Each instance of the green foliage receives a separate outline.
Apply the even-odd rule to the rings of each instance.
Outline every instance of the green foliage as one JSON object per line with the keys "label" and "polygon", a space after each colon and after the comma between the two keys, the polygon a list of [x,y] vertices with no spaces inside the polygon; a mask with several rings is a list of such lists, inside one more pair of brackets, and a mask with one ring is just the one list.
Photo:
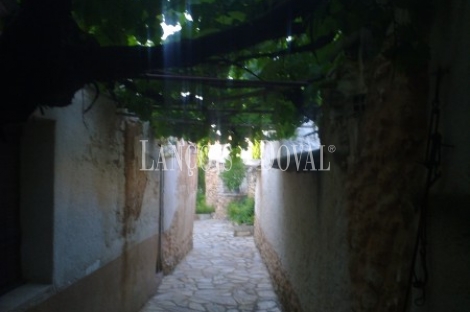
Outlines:
{"label": "green foliage", "polygon": [[231,11],[233,12],[229,12],[225,15],[220,15],[222,16],[217,17],[216,21],[224,25],[230,25],[235,24],[233,23],[237,21],[242,22],[246,19],[246,14],[242,12],[238,11]]}
{"label": "green foliage", "polygon": [[[202,169],[205,165],[206,166],[209,160],[209,155],[208,157],[209,151],[209,141],[206,137],[197,143],[198,161],[198,167]],[[205,172],[206,171],[202,170],[204,175],[205,177]]]}
{"label": "green foliage", "polygon": [[255,200],[250,197],[245,197],[245,198],[231,202],[228,206],[228,216],[230,220],[238,224],[254,225],[254,212]]}
{"label": "green foliage", "polygon": [[213,206],[209,205],[206,203],[206,199],[204,193],[200,191],[197,192],[196,205],[196,213],[199,214],[204,214],[213,213],[215,210]]}
{"label": "green foliage", "polygon": [[[278,130],[278,137],[289,136],[302,120],[301,113],[294,102],[284,96],[284,90],[271,90],[252,96],[240,98],[243,94],[253,93],[253,88],[228,88],[222,89],[196,83],[149,81],[135,79],[116,86],[114,92],[121,105],[144,120],[149,120],[158,137],[174,136],[196,142],[202,139],[208,139],[245,147],[245,138],[264,138],[262,130]],[[161,21],[173,25],[179,23],[183,31],[167,40],[190,39],[226,29],[249,21],[273,7],[276,3],[257,0],[227,1],[197,0],[189,2],[180,0],[162,2],[121,0],[116,1],[104,0],[97,1],[87,0],[75,0],[73,16],[83,30],[93,35],[101,45],[161,45]],[[205,64],[189,69],[171,69],[170,74],[204,76],[225,79],[229,77],[236,79],[257,79],[262,78],[267,80],[290,79],[290,74],[306,66],[296,66],[289,70],[290,64],[274,61],[270,57],[261,59],[255,58],[240,62],[233,62],[228,59]],[[259,53],[259,47],[269,52],[287,48],[285,40],[275,40],[227,57],[236,59],[238,55]],[[276,108],[282,106],[279,112],[288,112],[284,117],[278,118]],[[196,94],[210,100],[204,101],[195,98]],[[189,97],[182,98],[181,92],[191,93]],[[274,109],[273,113],[265,112],[256,113],[252,110],[267,111]],[[191,13],[192,22],[186,18],[185,13]],[[280,104],[272,99],[286,99]]]}
{"label": "green foliage", "polygon": [[[51,21],[51,27],[39,28],[49,23],[39,23],[37,30],[30,32],[31,26],[12,16],[0,16],[0,29],[8,43],[8,30],[13,29],[12,36],[19,38],[18,42],[30,42],[29,33],[38,35],[44,46],[55,46],[64,50],[51,50],[47,55],[59,57],[62,68],[50,68],[60,78],[71,69],[77,71],[77,87],[98,78],[111,79],[122,74],[129,75],[109,88],[109,94],[116,97],[120,105],[141,118],[150,122],[159,137],[174,136],[196,142],[202,139],[244,146],[246,138],[268,139],[263,133],[275,133],[270,139],[288,138],[306,118],[314,120],[322,103],[322,92],[335,74],[346,58],[356,62],[362,56],[367,63],[379,53],[393,61],[394,69],[416,71],[426,67],[429,54],[427,43],[429,36],[428,20],[436,14],[431,9],[434,1],[414,0],[380,1],[372,0],[353,1],[349,0],[302,1],[286,0],[180,0],[162,1],[140,0],[73,0],[71,14],[81,29],[96,40],[90,40],[84,34],[74,35],[68,30],[75,29],[66,24],[54,30],[57,21],[69,21],[66,16],[47,16],[46,11],[55,14],[55,10],[48,9],[35,17],[35,12],[18,11],[18,17],[23,15],[31,21]],[[233,50],[222,55],[214,55],[197,66],[176,68],[148,68],[148,72],[168,75],[209,77],[215,81],[229,79],[276,81],[307,81],[303,88],[277,87],[241,88],[228,84],[211,84],[194,80],[174,81],[148,81],[143,72],[127,72],[126,66],[110,68],[105,61],[102,67],[90,70],[87,66],[93,64],[95,41],[102,46],[157,46],[155,54],[147,54],[143,48],[140,56],[143,60],[152,55],[159,55],[155,59],[177,58],[183,55],[201,55],[198,45],[169,55],[163,46],[161,23],[182,26],[182,31],[166,40],[185,42],[242,25],[253,26],[259,17],[269,16],[272,9],[284,4],[292,5],[291,16],[294,24],[289,26],[292,36],[267,40],[262,36],[245,36],[233,39]],[[280,21],[276,27],[251,27],[253,34],[267,33],[285,23]],[[239,50],[239,40],[259,38],[259,42],[251,42],[252,46]],[[314,44],[321,38],[328,38],[321,49]],[[217,41],[202,48],[211,49],[217,46]],[[62,36],[70,33],[69,39]],[[301,26],[303,33],[297,32]],[[27,1],[16,1],[21,4]]]}
{"label": "green foliage", "polygon": [[221,172],[221,177],[223,181],[225,186],[231,191],[238,191],[241,184],[245,176],[246,170],[245,166],[242,159],[238,155],[234,155],[234,157],[232,157],[225,162],[225,171]]}
{"label": "green foliage", "polygon": [[203,193],[205,193],[206,189],[205,176],[205,172],[202,167],[198,167],[198,190],[202,192]]}
{"label": "green foliage", "polygon": [[253,143],[252,152],[252,158],[255,159],[261,159],[261,142],[262,141],[255,139]]}
{"label": "green foliage", "polygon": [[157,17],[163,11],[161,6],[158,2],[123,0],[75,0],[73,3],[73,16],[81,28],[85,31],[93,35],[101,45],[126,45],[139,42],[143,44],[150,40],[159,45],[162,32],[160,25],[160,21]]}
{"label": "green foliage", "polygon": [[[93,35],[101,45],[144,45],[149,41],[156,45],[160,44],[163,32],[160,23],[164,22],[168,25],[174,25],[179,24],[182,28],[180,34],[182,38],[194,38],[212,32],[235,26],[256,16],[265,5],[262,1],[256,0],[230,1],[200,0],[194,0],[189,3],[185,0],[157,1],[143,0],[139,1],[127,0],[73,0],[73,16],[83,31]],[[186,18],[185,13],[191,13],[192,21]],[[174,40],[170,36],[168,40]]]}
{"label": "green foliage", "polygon": [[[317,113],[322,103],[322,89],[333,83],[327,78],[341,66],[346,57],[357,58],[357,43],[342,47],[342,42],[363,30],[367,31],[368,56],[369,60],[380,53],[394,60],[397,68],[411,69],[425,65],[429,53],[424,39],[429,28],[421,21],[432,16],[428,11],[430,4],[421,0],[375,1],[328,0],[310,6],[303,0],[306,10],[294,17],[297,25],[306,27],[304,33],[285,38],[264,41],[243,50],[212,58],[204,64],[190,68],[178,69],[165,68],[165,73],[179,75],[202,76],[221,79],[231,78],[236,79],[296,81],[309,81],[308,85],[294,92],[290,89],[270,88],[257,93],[251,88],[221,88],[194,82],[168,82],[137,80],[116,86],[115,92],[120,103],[144,120],[149,120],[159,137],[174,136],[196,142],[203,139],[245,147],[245,138],[258,139],[282,139],[291,137],[299,125],[308,119],[316,121]],[[217,1],[213,0],[177,0],[158,2],[146,0],[73,0],[73,16],[82,29],[93,36],[102,45],[160,45],[162,33],[161,23],[181,25],[182,29],[178,35],[169,37],[168,41],[193,39],[249,22],[266,13],[282,1],[240,0]],[[325,36],[334,36],[330,43],[320,48],[305,49],[300,53],[280,53],[308,46]],[[408,11],[411,21],[397,26],[397,10]],[[267,137],[262,133],[266,130],[275,130],[274,135]],[[182,91],[191,95],[183,98]],[[187,14],[191,14],[192,20],[187,19]]]}

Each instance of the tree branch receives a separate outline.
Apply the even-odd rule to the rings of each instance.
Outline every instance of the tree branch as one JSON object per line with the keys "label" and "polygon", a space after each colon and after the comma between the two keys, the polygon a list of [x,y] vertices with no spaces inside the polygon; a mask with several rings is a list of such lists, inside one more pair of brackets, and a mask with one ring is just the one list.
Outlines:
{"label": "tree branch", "polygon": [[184,40],[154,47],[99,47],[85,37],[71,17],[70,6],[71,0],[46,0],[42,2],[31,0],[25,0],[15,22],[8,25],[0,38],[0,66],[3,76],[8,79],[8,83],[0,85],[0,93],[11,102],[2,106],[15,107],[10,113],[0,117],[0,124],[25,120],[39,105],[56,106],[66,106],[70,104],[74,93],[85,85],[97,80],[112,81],[124,78],[140,77],[145,73],[151,70],[175,67],[189,67],[202,63],[215,56],[242,50],[268,40],[299,34],[305,31],[304,25],[294,22],[295,18],[309,14],[323,1],[299,0],[286,0],[259,18],[229,29],[191,40]]}
{"label": "tree branch", "polygon": [[321,48],[332,42],[335,35],[334,34],[330,34],[321,37],[317,40],[307,45],[300,46],[286,49],[273,52],[265,53],[259,53],[247,55],[240,56],[232,61],[236,63],[252,59],[263,58],[273,58],[278,56],[282,56],[300,53],[307,52],[312,52],[317,49]]}
{"label": "tree branch", "polygon": [[150,79],[172,81],[193,81],[209,85],[214,87],[235,88],[249,88],[272,87],[300,87],[305,86],[309,83],[306,81],[270,81],[252,80],[230,79],[223,79],[211,77],[192,76],[170,75],[151,74],[147,74],[143,77]]}
{"label": "tree branch", "polygon": [[[315,6],[309,0],[287,0],[260,18],[226,30],[195,39],[173,42],[159,46],[153,47],[105,47],[93,49],[86,51],[77,51],[75,57],[79,59],[89,60],[88,68],[94,69],[92,76],[97,79],[103,79],[129,77],[135,76],[150,70],[174,67],[190,67],[201,63],[214,56],[238,51],[255,45],[264,41],[299,34],[305,32],[305,26],[298,23],[294,23],[294,19],[314,8],[321,2],[315,2]],[[323,46],[330,42],[317,42],[316,48]]]}

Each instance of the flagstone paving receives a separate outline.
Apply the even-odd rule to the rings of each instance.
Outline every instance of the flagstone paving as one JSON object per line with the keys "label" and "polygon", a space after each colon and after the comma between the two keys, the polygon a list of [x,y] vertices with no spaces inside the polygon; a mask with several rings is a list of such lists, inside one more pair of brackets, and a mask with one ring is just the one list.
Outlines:
{"label": "flagstone paving", "polygon": [[156,295],[148,302],[140,312],[155,312],[159,311],[172,312],[200,311],[209,312],[280,312],[281,310],[277,297],[274,291],[266,268],[261,259],[252,237],[234,237],[232,225],[228,222],[219,220],[199,220],[194,222],[194,248],[176,268],[173,273],[164,277]]}

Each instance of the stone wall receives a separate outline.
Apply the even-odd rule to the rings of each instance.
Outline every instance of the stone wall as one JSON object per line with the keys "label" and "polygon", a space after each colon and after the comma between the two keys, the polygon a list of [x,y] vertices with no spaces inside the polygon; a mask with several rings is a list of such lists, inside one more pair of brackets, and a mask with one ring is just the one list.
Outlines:
{"label": "stone wall", "polygon": [[254,198],[256,193],[256,186],[258,175],[258,171],[260,170],[257,165],[253,165],[255,166],[247,166],[246,177],[246,191],[248,196]]}
{"label": "stone wall", "polygon": [[176,266],[188,253],[193,248],[192,229],[192,225],[186,224],[187,227],[184,226],[188,218],[194,218],[194,212],[192,209],[190,214],[183,210],[180,210],[175,213],[171,227],[163,233],[163,247],[162,251],[163,255],[163,270],[164,274],[168,274],[172,272]]}
{"label": "stone wall", "polygon": [[334,145],[337,150],[333,153],[326,152],[325,159],[330,165],[330,171],[306,173],[291,173],[263,169],[258,185],[256,217],[266,239],[272,246],[298,298],[302,311],[397,311],[404,308],[410,273],[411,262],[417,226],[418,208],[422,199],[425,168],[419,163],[423,161],[427,113],[427,82],[426,71],[421,68],[411,73],[405,74],[394,69],[390,61],[378,57],[373,60],[348,60],[334,73],[335,87],[323,92],[324,102],[320,130],[321,143],[327,146]]}
{"label": "stone wall", "polygon": [[[434,9],[435,19],[430,38],[431,48],[431,63],[408,71],[400,70],[390,61],[380,57],[373,59],[349,59],[331,76],[336,82],[335,87],[323,92],[323,113],[320,122],[320,135],[322,144],[336,146],[336,152],[325,155],[332,169],[300,184],[304,178],[300,173],[294,178],[287,173],[262,172],[257,195],[257,225],[265,235],[258,234],[257,243],[263,253],[281,292],[289,280],[303,311],[440,311],[444,310],[467,311],[470,301],[467,290],[470,286],[468,223],[468,208],[470,204],[470,185],[468,160],[470,155],[468,123],[470,91],[463,83],[469,80],[469,60],[470,42],[468,33],[470,5],[465,1],[456,0],[441,3]],[[414,289],[409,297],[411,268],[421,207],[424,203],[424,192],[426,168],[423,164],[431,103],[436,93],[436,75],[439,68],[445,73],[440,88],[440,132],[443,136],[443,142],[454,146],[441,148],[440,180],[432,187],[426,214],[428,238],[426,263],[429,275],[424,306],[418,307],[412,304],[422,293]],[[301,268],[303,276],[295,273],[296,267]],[[422,277],[422,268],[417,264],[418,274]],[[310,191],[301,189],[304,184],[309,185]],[[301,199],[295,204],[294,194]],[[269,242],[272,248],[266,247],[264,241]]]}
{"label": "stone wall", "polygon": [[226,219],[228,218],[228,214],[227,209],[229,204],[234,201],[239,200],[247,196],[245,195],[247,194],[224,193],[218,194],[218,195],[216,208],[214,217],[217,219]]}
{"label": "stone wall", "polygon": [[184,141],[180,141],[177,146],[177,150],[184,155],[190,155],[190,162],[185,161],[185,156],[183,157],[182,168],[178,167],[177,161],[174,157],[169,160],[168,168],[174,168],[174,170],[164,171],[165,186],[164,197],[164,229],[162,245],[163,245],[163,270],[165,274],[171,272],[175,267],[186,255],[192,248],[193,223],[196,204],[197,180],[198,170],[194,167],[196,163],[196,157],[195,148]]}
{"label": "stone wall", "polygon": [[211,206],[216,207],[218,198],[220,183],[219,170],[218,163],[213,160],[209,162],[207,170],[205,172],[205,176],[206,190],[205,194],[206,198],[206,203]]}
{"label": "stone wall", "polygon": [[255,193],[257,178],[257,166],[246,165],[246,175],[240,187],[239,193],[230,191],[226,188],[220,175],[225,169],[224,163],[219,163],[214,160],[209,162],[208,168],[206,171],[206,202],[215,208],[215,212],[214,217],[218,219],[227,219],[227,208],[229,203],[235,200],[248,196],[254,197]]}
{"label": "stone wall", "polygon": [[[330,103],[325,110],[323,141],[337,146],[338,150],[333,155],[332,166],[344,176],[344,183],[337,193],[348,216],[347,233],[350,258],[349,263],[349,272],[351,280],[351,308],[358,311],[396,311],[403,308],[407,289],[419,207],[423,192],[424,166],[418,164],[423,160],[426,123],[427,92],[426,85],[419,84],[420,79],[425,79],[422,69],[406,75],[395,70],[390,62],[384,59],[378,58],[365,65],[367,71],[363,73],[368,90],[364,104],[364,109],[351,115],[336,115],[332,108],[336,106],[346,110],[348,105],[352,105],[353,94],[344,94],[339,98],[334,98],[332,93],[326,93],[326,101]],[[359,64],[353,62],[347,65],[358,71]],[[331,198],[327,202],[336,202],[338,198]]]}
{"label": "stone wall", "polygon": [[255,219],[254,236],[257,247],[272,279],[275,291],[284,310],[294,312],[302,311],[298,297],[289,279],[288,275],[283,266],[281,260],[276,251],[269,241],[267,240],[259,223],[258,219]]}
{"label": "stone wall", "polygon": [[[439,68],[444,72],[439,89],[440,123],[439,129],[442,136],[442,142],[453,147],[442,147],[440,171],[442,175],[431,189],[427,217],[427,247],[426,260],[429,278],[425,288],[426,299],[421,307],[412,303],[423,295],[419,289],[413,289],[410,305],[412,311],[423,312],[453,311],[462,312],[469,310],[470,304],[470,250],[470,234],[469,230],[470,210],[470,131],[468,130],[470,117],[470,89],[467,84],[470,79],[470,35],[467,30],[470,26],[470,2],[461,0],[435,2],[434,24],[431,30],[430,43],[431,62],[429,70],[430,92],[430,100],[433,100],[436,90],[436,73]],[[418,262],[417,269],[422,278],[422,266]]]}

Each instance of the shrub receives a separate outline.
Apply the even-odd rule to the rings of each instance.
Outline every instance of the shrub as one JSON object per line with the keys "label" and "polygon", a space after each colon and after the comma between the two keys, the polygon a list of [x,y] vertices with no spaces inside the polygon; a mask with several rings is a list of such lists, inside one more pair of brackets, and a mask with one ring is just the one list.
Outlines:
{"label": "shrub", "polygon": [[243,161],[240,157],[233,157],[230,161],[226,161],[225,165],[226,171],[222,171],[221,177],[223,181],[225,186],[231,191],[238,191],[241,184],[245,176],[245,172],[246,170]]}
{"label": "shrub", "polygon": [[210,143],[208,139],[207,138],[200,140],[197,144],[198,158],[197,156],[198,163],[198,167],[203,167],[207,165],[209,161],[209,157],[208,156],[209,152],[209,148],[208,146]]}
{"label": "shrub", "polygon": [[228,216],[230,220],[238,224],[242,224],[253,225],[254,221],[254,210],[255,202],[253,198],[249,197],[245,197],[245,198],[231,202],[228,206]]}
{"label": "shrub", "polygon": [[198,190],[197,194],[196,203],[196,213],[199,214],[204,214],[213,213],[215,210],[213,206],[209,205],[206,202],[205,194]]}
{"label": "shrub", "polygon": [[202,167],[198,167],[198,191],[202,192],[202,195],[204,195],[206,189],[205,180],[205,172]]}
{"label": "shrub", "polygon": [[253,143],[252,152],[252,158],[255,159],[261,159],[261,142],[262,141],[255,139]]}

